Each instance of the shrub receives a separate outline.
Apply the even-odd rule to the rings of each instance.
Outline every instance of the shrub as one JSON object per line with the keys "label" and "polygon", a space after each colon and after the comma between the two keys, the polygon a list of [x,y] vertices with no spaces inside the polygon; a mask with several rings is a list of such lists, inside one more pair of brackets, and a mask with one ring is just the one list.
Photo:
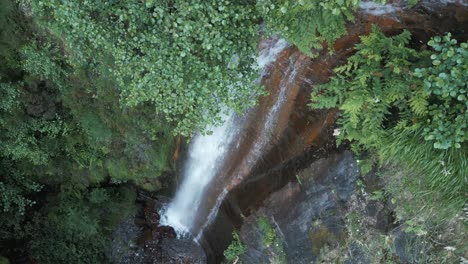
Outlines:
{"label": "shrub", "polygon": [[258,224],[263,237],[263,245],[266,247],[270,247],[273,243],[275,241],[276,235],[275,229],[272,226],[269,221],[266,217],[263,216],[258,219]]}
{"label": "shrub", "polygon": [[468,139],[468,89],[467,85],[468,81],[468,43],[462,43],[456,46],[457,40],[452,38],[449,32],[445,37],[436,37],[430,40],[427,44],[435,50],[430,57],[432,61],[432,66],[415,69],[415,76],[423,80],[425,97],[426,101],[421,104],[428,109],[421,109],[419,113],[428,117],[422,133],[426,140],[434,142],[434,148],[439,149],[460,148],[464,141]]}
{"label": "shrub", "polygon": [[176,132],[189,137],[195,128],[204,128],[211,124],[219,124],[224,106],[241,111],[254,105],[257,96],[263,90],[252,82],[257,77],[257,71],[253,66],[256,49],[258,15],[250,2],[236,1],[147,1],[140,2],[60,1],[55,0],[33,1],[22,1],[31,4],[34,15],[38,17],[38,22],[64,40],[67,61],[74,69],[88,65],[91,71],[115,81],[123,107],[134,107],[140,105],[150,104],[155,114],[162,116],[176,126]]}
{"label": "shrub", "polygon": [[393,128],[398,121],[391,118],[393,114],[404,118],[411,114],[411,108],[408,101],[415,93],[410,87],[419,85],[412,78],[408,78],[412,73],[411,65],[419,59],[420,55],[414,50],[406,47],[410,39],[410,33],[406,31],[399,35],[392,37],[386,37],[375,25],[370,35],[361,37],[362,43],[356,45],[356,54],[350,57],[346,64],[335,69],[337,75],[328,83],[317,87],[312,93],[312,102],[310,106],[314,108],[331,108],[338,107],[341,111],[338,122],[341,128],[338,138],[339,143],[346,139],[353,143],[352,149],[359,153],[364,149],[375,149],[381,147],[388,134],[388,129]]}
{"label": "shrub", "polygon": [[46,207],[42,209],[42,213],[35,216],[33,224],[29,226],[33,239],[29,242],[33,256],[38,263],[106,263],[106,251],[110,243],[109,234],[121,219],[134,211],[135,192],[124,187],[103,189],[95,188],[79,191],[74,187],[68,190],[65,188],[58,196],[51,199]]}
{"label": "shrub", "polygon": [[247,251],[247,247],[241,242],[239,235],[235,232],[232,233],[233,239],[231,243],[228,247],[224,252],[224,255],[226,259],[230,262],[232,262],[236,260],[239,256],[243,254]]}
{"label": "shrub", "polygon": [[[449,34],[442,38],[436,37],[428,43],[435,50],[427,52],[418,52],[407,47],[411,35],[406,31],[396,36],[387,37],[374,26],[371,35],[361,37],[362,44],[356,45],[356,54],[350,57],[346,64],[335,69],[337,75],[328,83],[318,87],[312,94],[312,108],[329,108],[338,107],[341,111],[338,123],[341,127],[338,143],[349,139],[355,152],[373,151],[378,153],[382,161],[391,160],[397,161],[427,174],[425,187],[431,190],[439,190],[456,204],[464,195],[465,177],[467,169],[466,139],[468,116],[468,101],[466,95],[468,60],[467,43],[456,46],[457,42]],[[432,66],[427,64],[432,60]]]}
{"label": "shrub", "polygon": [[[328,1],[312,0],[301,0],[297,1],[279,0],[257,0],[257,7],[265,20],[267,27],[272,31],[279,34],[297,46],[300,51],[310,56],[316,56],[316,53],[311,52],[311,48],[318,50],[322,50],[322,43],[326,42],[331,50],[336,39],[346,34],[346,29],[345,22],[354,20],[354,12],[359,6],[361,1],[357,0],[332,0]],[[381,3],[386,1],[376,1]]]}

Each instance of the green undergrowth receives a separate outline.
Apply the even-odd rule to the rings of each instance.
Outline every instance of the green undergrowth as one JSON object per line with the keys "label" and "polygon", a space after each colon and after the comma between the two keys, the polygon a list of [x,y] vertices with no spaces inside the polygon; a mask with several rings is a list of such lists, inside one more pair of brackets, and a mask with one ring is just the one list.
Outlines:
{"label": "green undergrowth", "polygon": [[237,260],[238,262],[239,257],[247,251],[247,249],[246,245],[242,243],[238,234],[239,233],[233,232],[232,235],[233,235],[233,239],[230,245],[225,249],[224,254],[225,257],[228,262],[231,263]]}
{"label": "green undergrowth", "polygon": [[36,23],[30,15],[28,7],[9,0],[0,0],[0,129],[0,255],[12,259],[25,255],[30,263],[105,263],[107,259],[107,250],[110,246],[110,235],[121,219],[134,212],[136,194],[135,185],[152,190],[161,189],[160,176],[171,171],[170,157],[174,143],[173,126],[160,116],[154,114],[154,106],[143,105],[130,109],[121,108],[120,96],[115,87],[115,80],[100,74],[86,63],[78,67],[69,63],[64,41]]}
{"label": "green undergrowth", "polygon": [[[324,245],[320,248],[319,263],[341,263],[361,261],[367,263],[460,263],[468,250],[466,243],[468,232],[466,206],[462,209],[448,201],[441,195],[433,192],[429,195],[421,195],[420,192],[425,190],[425,186],[421,186],[421,179],[425,175],[397,165],[388,164],[377,172],[383,183],[383,188],[369,193],[365,182],[361,182],[359,191],[348,203],[349,207],[344,218],[344,222],[347,232],[347,237],[345,241],[337,246]],[[394,222],[389,224],[385,229],[377,228],[378,218],[387,217],[391,215],[395,217]],[[381,208],[377,210],[393,210],[385,213],[389,215],[368,215],[369,204],[373,204],[371,208]]]}
{"label": "green undergrowth", "polygon": [[[375,27],[370,35],[361,37],[361,43],[356,45],[357,52],[349,58],[346,64],[335,69],[336,75],[329,83],[319,86],[312,94],[311,108],[337,108],[341,110],[338,122],[341,130],[336,142],[350,141],[352,150],[363,157],[375,157],[382,163],[391,160],[420,171],[426,175],[422,180],[428,193],[432,191],[439,192],[455,205],[462,206],[466,195],[467,147],[466,138],[468,134],[468,100],[467,96],[468,43],[459,43],[448,34],[443,37],[435,37],[428,43],[432,50],[418,51],[408,47],[411,36],[407,31],[395,36],[387,37]],[[368,161],[362,168],[365,174],[372,167]]]}
{"label": "green undergrowth", "polygon": [[[419,50],[409,47],[411,35],[408,31],[392,36],[385,36],[375,25],[370,35],[361,37],[361,43],[356,45],[356,53],[348,58],[347,63],[334,69],[336,74],[329,83],[317,87],[312,93],[311,108],[337,108],[341,111],[338,119],[339,131],[336,142],[350,141],[352,150],[360,157],[361,170],[364,175],[373,169],[380,168],[380,174],[385,184],[382,190],[375,191],[370,198],[377,200],[387,200],[395,206],[396,225],[412,235],[399,237],[407,242],[408,257],[419,263],[450,263],[458,261],[467,251],[463,241],[467,238],[466,218],[462,210],[466,206],[468,161],[468,97],[468,43],[460,43],[449,33],[444,36],[435,36],[428,43],[428,48]],[[354,243],[355,249],[365,255],[371,263],[399,263],[394,257],[396,253],[394,232],[384,233],[367,228],[362,208],[348,214],[347,221],[350,237],[347,249]],[[330,249],[338,258],[349,257]],[[328,257],[334,254],[323,254]]]}
{"label": "green undergrowth", "polygon": [[[279,34],[290,42],[297,46],[300,51],[310,56],[315,57],[322,48],[325,42],[328,46],[329,50],[332,51],[335,40],[347,33],[346,26],[346,22],[354,21],[354,14],[361,2],[360,0],[333,0],[329,1],[309,0],[290,1],[288,0],[257,0],[257,6],[266,23],[267,28],[272,32]],[[385,3],[385,0],[381,0],[376,3]]]}
{"label": "green undergrowth", "polygon": [[287,263],[286,254],[283,247],[283,243],[280,236],[276,232],[274,227],[268,219],[268,218],[264,216],[260,216],[257,221],[259,230],[261,234],[262,241],[262,245],[267,249],[272,251],[272,257],[270,260],[274,263],[284,264]]}
{"label": "green undergrowth", "polygon": [[110,247],[110,233],[120,221],[124,217],[135,212],[136,208],[134,202],[136,197],[134,190],[123,187],[116,188],[92,188],[79,191],[75,188],[61,192],[58,196],[53,197],[49,200],[47,205],[38,212],[26,229],[35,231],[32,235],[30,244],[31,252],[39,263],[107,263],[106,249]]}
{"label": "green undergrowth", "polygon": [[465,244],[468,237],[468,217],[466,214],[467,207],[463,202],[454,200],[447,199],[444,194],[436,191],[428,192],[424,180],[425,174],[421,172],[399,166],[392,165],[388,165],[381,171],[381,176],[385,183],[383,191],[395,206],[394,212],[395,212],[396,221],[401,224],[406,232],[410,232],[421,238],[429,244],[431,248],[427,255],[433,261],[427,263],[450,263],[455,262],[468,252],[468,245]]}

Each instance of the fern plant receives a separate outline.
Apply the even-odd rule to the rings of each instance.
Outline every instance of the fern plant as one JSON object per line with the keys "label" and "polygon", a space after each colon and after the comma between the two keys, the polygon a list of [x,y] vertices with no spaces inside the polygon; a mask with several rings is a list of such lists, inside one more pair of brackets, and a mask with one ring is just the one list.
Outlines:
{"label": "fern plant", "polygon": [[[281,35],[289,41],[296,45],[301,52],[313,57],[318,55],[310,50],[322,50],[322,43],[325,42],[331,47],[337,38],[346,34],[345,22],[354,20],[354,13],[360,4],[361,0],[332,0],[328,1],[312,0],[300,0],[296,1],[282,0],[257,0],[257,8],[261,14],[270,30]],[[375,1],[381,3],[385,3],[385,0]]]}
{"label": "fern plant", "polygon": [[319,86],[312,94],[311,108],[339,108],[341,112],[337,123],[342,127],[337,138],[338,143],[344,140],[349,140],[355,153],[375,152],[379,155],[381,161],[392,160],[402,163],[425,173],[426,188],[433,190],[437,189],[450,199],[463,199],[466,178],[467,164],[466,140],[468,118],[467,117],[468,101],[466,97],[468,79],[467,70],[467,42],[457,46],[457,42],[449,35],[432,39],[428,44],[432,47],[433,51],[418,52],[408,47],[411,35],[406,31],[396,36],[386,37],[375,25],[370,35],[361,37],[361,44],[356,45],[356,53],[348,59],[346,64],[335,69],[336,75],[329,83]]}
{"label": "fern plant", "polygon": [[335,69],[337,76],[332,78],[330,82],[324,85],[318,86],[312,94],[312,108],[332,108],[337,107],[342,111],[338,123],[343,127],[337,141],[340,142],[345,139],[354,142],[353,147],[356,152],[370,148],[378,148],[382,142],[382,138],[386,137],[388,128],[395,126],[391,119],[392,115],[408,116],[411,111],[410,106],[406,102],[415,95],[411,88],[417,85],[412,78],[408,78],[412,73],[411,64],[418,60],[420,55],[415,51],[406,47],[410,40],[410,33],[406,31],[394,37],[386,37],[375,25],[370,35],[361,37],[361,44],[356,45],[356,54],[350,57],[346,64]]}

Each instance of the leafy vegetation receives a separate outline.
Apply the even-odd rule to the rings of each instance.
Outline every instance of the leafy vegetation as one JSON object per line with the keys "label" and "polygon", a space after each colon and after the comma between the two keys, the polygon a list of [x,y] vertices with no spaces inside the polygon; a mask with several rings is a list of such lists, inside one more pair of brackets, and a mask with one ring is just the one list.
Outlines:
{"label": "leafy vegetation", "polygon": [[[209,126],[220,124],[223,112],[232,109],[241,112],[254,105],[259,96],[266,93],[254,81],[258,73],[255,62],[259,24],[264,20],[270,33],[279,33],[310,56],[327,44],[331,49],[335,40],[346,33],[345,23],[354,19],[353,14],[360,4],[360,0],[328,1],[305,0],[297,1],[273,0],[223,1],[118,1],[0,0],[0,169],[0,262],[4,263],[21,254],[33,263],[106,263],[110,233],[122,218],[134,212],[135,186],[149,190],[159,190],[163,185],[162,176],[172,173],[173,167],[169,159],[177,135],[190,137],[196,129],[206,132]],[[432,50],[420,52],[407,47],[411,38],[408,32],[387,38],[374,27],[373,33],[365,37],[347,64],[337,69],[338,75],[314,93],[315,108],[339,107],[342,111],[340,140],[352,140],[354,150],[361,153],[378,152],[382,160],[398,161],[425,174],[412,184],[423,195],[428,188],[450,202],[459,209],[463,201],[467,155],[466,140],[467,120],[467,43],[458,44],[450,35],[435,38],[428,43]],[[265,217],[259,220],[264,246],[275,253],[277,263],[286,261],[281,240]],[[233,242],[224,253],[228,261],[234,261],[247,250],[235,232]]]}
{"label": "leafy vegetation", "polygon": [[92,189],[79,191],[75,189],[63,192],[54,198],[34,217],[33,222],[29,228],[36,230],[32,236],[31,251],[40,263],[106,263],[105,249],[109,248],[109,234],[121,218],[131,213],[134,209],[135,194],[131,189],[125,188],[90,188]]}
{"label": "leafy vegetation", "polygon": [[231,243],[228,247],[224,252],[224,255],[227,261],[232,262],[236,260],[239,256],[243,254],[247,251],[247,247],[241,242],[239,235],[235,232],[233,232],[233,239]]}
{"label": "leafy vegetation", "polygon": [[356,45],[356,54],[350,57],[346,64],[336,69],[337,75],[328,83],[320,87],[312,93],[312,108],[328,108],[337,107],[342,111],[338,122],[341,127],[338,143],[347,140],[352,141],[352,148],[355,152],[374,151],[379,153],[382,161],[394,160],[418,169],[426,173],[425,181],[428,189],[438,189],[461,206],[464,195],[465,174],[467,170],[465,137],[468,118],[466,94],[467,44],[456,45],[457,41],[448,35],[442,38],[436,37],[428,43],[434,50],[419,52],[407,47],[411,36],[407,31],[392,37],[387,37],[375,27],[370,35],[361,37],[362,44]]}
{"label": "leafy vegetation", "polygon": [[[345,22],[354,20],[354,11],[360,6],[361,0],[333,0],[329,1],[309,0],[290,1],[288,0],[260,0],[256,3],[260,13],[265,20],[267,27],[270,30],[279,34],[298,47],[300,51],[310,56],[314,56],[318,53],[310,51],[313,49],[316,51],[321,50],[325,41],[331,51],[336,39],[346,34]],[[386,1],[375,1],[383,4]]]}
{"label": "leafy vegetation", "polygon": [[[428,43],[430,50],[419,51],[409,47],[411,37],[408,31],[388,38],[374,26],[371,35],[361,37],[361,44],[356,45],[356,53],[348,59],[346,64],[335,69],[336,76],[313,92],[311,108],[339,108],[341,112],[339,118],[340,132],[337,138],[338,143],[350,140],[352,149],[363,158],[371,157],[361,163],[364,174],[373,168],[372,157],[378,156],[383,167],[381,171],[385,184],[383,191],[375,192],[371,199],[390,199],[395,206],[396,222],[402,224],[405,232],[413,233],[412,248],[424,248],[410,256],[424,262],[439,263],[456,260],[455,255],[463,255],[463,236],[456,233],[463,229],[459,216],[466,199],[467,144],[466,139],[468,115],[467,85],[468,53],[468,43],[458,43],[449,33],[445,36],[432,38]],[[359,241],[361,248],[368,250],[381,262],[393,251],[389,238],[378,239],[379,234],[369,230],[358,221],[353,220],[354,212],[348,215],[350,241]],[[453,245],[454,253],[436,249],[441,245]]]}
{"label": "leafy vegetation", "polygon": [[275,229],[273,228],[266,217],[263,216],[258,219],[258,224],[261,232],[263,236],[263,245],[266,247],[270,247],[275,239],[276,235]]}
{"label": "leafy vegetation", "polygon": [[283,247],[283,243],[281,239],[277,234],[275,228],[271,224],[267,217],[263,216],[260,216],[257,221],[258,221],[258,225],[262,238],[262,245],[272,251],[271,258],[272,262],[277,263],[287,263],[286,258],[286,254]]}
{"label": "leafy vegetation", "polygon": [[[146,104],[151,106],[155,115],[175,126],[175,132],[190,137],[195,127],[204,130],[208,125],[221,123],[221,114],[225,107],[242,111],[254,105],[257,95],[262,93],[260,88],[253,83],[257,73],[253,66],[257,36],[257,13],[246,3],[234,1],[147,1],[132,3],[45,0],[38,2],[25,0],[24,2],[32,5],[33,14],[41,19],[41,25],[52,31],[54,35],[64,39],[66,59],[73,68],[80,68],[87,64],[90,71],[116,81],[112,84],[117,90],[122,106],[129,109]],[[99,95],[108,91],[98,87],[95,93]]]}
{"label": "leafy vegetation", "polygon": [[[62,42],[47,31],[36,27],[35,23],[21,11],[19,6],[10,0],[1,0],[0,35],[0,96],[0,169],[0,254],[14,260],[14,256],[24,255],[36,263],[105,263],[110,232],[121,219],[133,211],[135,190],[128,185],[118,184],[130,181],[149,189],[159,188],[160,184],[155,179],[171,169],[168,158],[173,142],[172,127],[162,122],[157,122],[153,114],[141,114],[151,106],[142,106],[124,112],[119,106],[119,94],[112,89],[113,82],[92,72],[89,68],[74,69],[67,61]],[[95,95],[94,89],[105,87],[100,98]]]}
{"label": "leafy vegetation", "polygon": [[[416,112],[421,116],[428,116],[427,122],[424,126],[423,133],[424,139],[428,141],[434,141],[434,148],[438,149],[461,148],[464,141],[468,139],[467,130],[468,112],[466,111],[468,106],[468,93],[467,89],[468,77],[466,73],[468,70],[468,43],[461,43],[458,47],[457,40],[451,38],[450,32],[444,38],[436,37],[429,41],[428,45],[435,51],[430,57],[432,61],[432,66],[425,68],[415,69],[415,76],[423,80],[424,86],[424,98],[419,98],[412,101],[412,105]],[[427,109],[422,107],[426,105]]]}

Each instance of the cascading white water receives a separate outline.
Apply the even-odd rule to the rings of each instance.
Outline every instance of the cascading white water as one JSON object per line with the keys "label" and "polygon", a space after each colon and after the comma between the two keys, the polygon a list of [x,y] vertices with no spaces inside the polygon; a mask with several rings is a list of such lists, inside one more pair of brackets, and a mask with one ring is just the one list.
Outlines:
{"label": "cascading white water", "polygon": [[[190,233],[198,209],[202,201],[205,190],[216,174],[230,144],[237,133],[238,126],[235,121],[236,117],[233,112],[224,118],[224,122],[222,126],[210,129],[214,133],[205,136],[198,134],[194,137],[193,141],[189,148],[189,154],[184,166],[183,177],[183,181],[172,202],[162,211],[161,224],[172,226],[180,237]],[[271,47],[261,51],[257,63],[262,72],[275,60],[277,56],[288,44],[285,40],[280,39]],[[225,188],[222,193],[217,198],[215,206],[211,209],[206,222],[202,230],[208,225],[217,213],[222,201],[228,192]]]}
{"label": "cascading white water", "polygon": [[259,69],[263,71],[266,70],[269,65],[276,60],[277,55],[286,47],[287,47],[288,43],[287,41],[283,39],[279,39],[273,46],[267,49],[260,51],[260,55],[257,59],[257,64]]}
{"label": "cascading white water", "polygon": [[[287,84],[291,83],[294,79],[296,75],[296,71],[293,67],[292,70],[287,73],[289,76],[287,82],[282,84],[280,91],[273,106],[270,109],[268,113],[261,132],[260,137],[256,139],[250,152],[246,156],[243,163],[240,167],[243,168],[250,168],[258,159],[270,140],[271,140],[271,129],[275,126],[275,121],[278,117],[279,111],[286,101]],[[199,241],[204,231],[215,219],[222,202],[226,196],[228,192],[247,172],[243,171],[236,171],[236,174],[226,185],[229,189],[225,188],[223,190],[217,197],[214,207],[211,209],[206,221],[200,229],[195,238],[196,241]]]}
{"label": "cascading white water", "polygon": [[364,1],[360,3],[360,9],[364,11],[364,12],[372,15],[379,16],[386,14],[394,13],[396,11],[401,9],[391,4],[379,4],[372,1]]}
{"label": "cascading white water", "polygon": [[216,200],[216,202],[214,206],[210,211],[209,216],[208,214],[207,220],[201,228],[199,232],[195,238],[195,241],[199,241],[203,233],[204,229],[205,229],[213,222],[222,203],[228,192],[228,191],[225,187],[223,190]]}
{"label": "cascading white water", "polygon": [[284,105],[287,100],[287,89],[291,83],[293,83],[296,77],[297,73],[294,65],[290,64],[287,71],[285,74],[289,78],[282,80],[279,93],[274,104],[269,110],[264,121],[261,133],[259,137],[254,140],[253,147],[246,156],[246,158],[244,159],[231,183],[229,184],[229,188],[233,188],[237,184],[249,173],[249,169],[256,163],[261,155],[266,149],[271,141],[274,131],[272,131],[275,127],[275,121],[277,121],[281,109]]}
{"label": "cascading white water", "polygon": [[234,113],[231,113],[225,117],[223,125],[210,129],[213,133],[210,135],[202,135],[198,133],[194,138],[192,143],[189,148],[189,155],[185,164],[183,174],[183,181],[174,199],[165,210],[161,219],[161,224],[172,226],[176,231],[178,235],[183,236],[189,233],[197,209],[201,201],[204,190],[208,184],[216,174],[219,161],[223,156],[235,132],[234,121]]}

